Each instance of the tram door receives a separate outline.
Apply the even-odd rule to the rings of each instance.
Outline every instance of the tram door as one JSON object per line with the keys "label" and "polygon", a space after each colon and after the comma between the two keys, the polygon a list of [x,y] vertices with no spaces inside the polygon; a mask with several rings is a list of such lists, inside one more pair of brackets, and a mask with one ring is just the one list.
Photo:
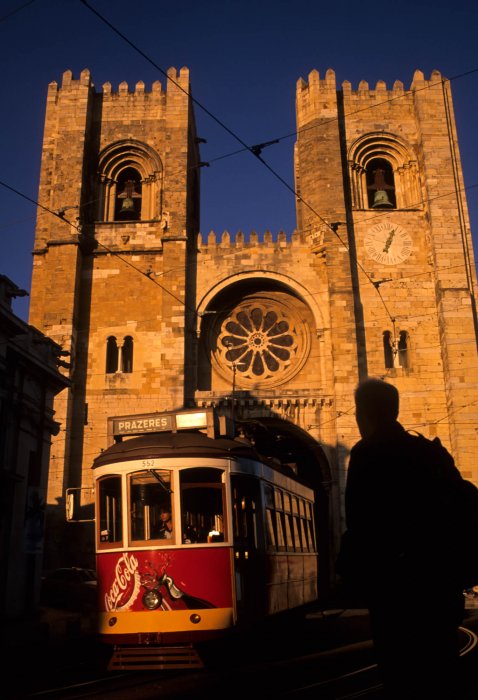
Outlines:
{"label": "tram door", "polygon": [[238,622],[249,622],[264,614],[264,569],[263,544],[260,538],[260,485],[258,480],[252,477],[240,475],[231,475],[234,555],[234,565]]}

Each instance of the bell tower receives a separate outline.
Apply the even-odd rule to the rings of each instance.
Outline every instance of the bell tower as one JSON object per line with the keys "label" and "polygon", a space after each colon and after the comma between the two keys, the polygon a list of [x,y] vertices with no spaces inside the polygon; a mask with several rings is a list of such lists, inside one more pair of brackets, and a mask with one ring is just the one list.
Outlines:
{"label": "bell tower", "polygon": [[186,340],[194,320],[194,271],[199,217],[198,142],[190,92],[188,69],[171,69],[165,86],[156,81],[148,92],[143,82],[138,82],[133,91],[123,82],[115,91],[108,82],[97,92],[87,69],[75,80],[70,71],[64,73],[61,86],[51,82],[48,91],[39,194],[39,210],[35,237],[30,322],[61,345],[64,351],[65,371],[72,380],[72,388],[63,392],[56,403],[56,414],[63,428],[53,444],[48,498],[51,511],[62,502],[66,486],[89,486],[84,464],[104,448],[107,419],[110,415],[156,411],[182,407],[190,390],[192,364]]}
{"label": "bell tower", "polygon": [[331,311],[334,376],[341,379],[339,397],[346,394],[348,403],[358,380],[366,376],[384,377],[396,385],[401,395],[400,422],[430,437],[438,435],[451,451],[464,477],[478,479],[473,446],[476,442],[476,416],[478,381],[476,303],[476,270],[449,81],[435,70],[427,81],[421,71],[416,71],[408,91],[399,80],[390,88],[380,80],[373,89],[363,80],[355,91],[347,80],[338,91],[334,72],[329,69],[322,80],[316,70],[297,84],[297,139],[295,155],[296,180],[298,192],[297,217],[302,231],[312,233],[325,222],[324,247]]}

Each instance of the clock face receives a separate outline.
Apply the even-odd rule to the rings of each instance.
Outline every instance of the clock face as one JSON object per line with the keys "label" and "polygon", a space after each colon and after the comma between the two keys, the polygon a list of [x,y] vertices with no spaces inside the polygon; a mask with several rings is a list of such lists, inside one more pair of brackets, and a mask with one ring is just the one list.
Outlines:
{"label": "clock face", "polygon": [[366,252],[369,257],[380,263],[387,265],[395,265],[400,263],[406,259],[411,253],[412,249],[412,240],[410,236],[403,227],[388,222],[384,222],[376,225],[369,230],[365,237],[364,243]]}

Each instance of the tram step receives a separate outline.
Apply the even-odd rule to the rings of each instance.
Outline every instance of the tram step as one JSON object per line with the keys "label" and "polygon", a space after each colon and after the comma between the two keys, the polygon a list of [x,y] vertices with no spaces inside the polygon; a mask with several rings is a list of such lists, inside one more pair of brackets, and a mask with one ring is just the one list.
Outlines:
{"label": "tram step", "polygon": [[108,666],[108,670],[131,670],[182,669],[192,669],[203,668],[204,665],[196,651],[191,645],[171,646],[159,646],[150,645],[146,646],[119,646],[115,647]]}

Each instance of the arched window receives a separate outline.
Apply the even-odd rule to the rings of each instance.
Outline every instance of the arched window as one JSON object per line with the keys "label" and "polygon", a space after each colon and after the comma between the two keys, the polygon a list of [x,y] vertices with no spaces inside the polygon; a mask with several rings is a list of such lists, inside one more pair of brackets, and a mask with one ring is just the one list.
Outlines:
{"label": "arched window", "polygon": [[390,331],[383,331],[383,342],[384,358],[384,362],[385,368],[390,369],[394,367],[394,359],[392,339],[392,335]]}
{"label": "arched window", "polygon": [[398,358],[399,366],[405,369],[408,369],[410,365],[409,348],[409,334],[405,331],[401,331],[399,336],[398,347]]}
{"label": "arched window", "polygon": [[133,338],[130,336],[126,336],[123,343],[121,355],[121,371],[124,373],[132,373],[133,369]]}
{"label": "arched window", "polygon": [[98,169],[99,182],[98,203],[98,221],[131,221],[160,220],[162,216],[162,203],[161,198],[163,167],[159,155],[148,145],[132,139],[126,139],[107,146],[99,156]]}
{"label": "arched window", "polygon": [[[127,336],[123,339],[123,343],[121,347],[118,346],[117,339],[114,335],[107,338],[106,353],[106,374],[114,374],[119,371],[122,373],[132,373],[133,369],[133,339],[131,336]],[[120,350],[121,352],[121,361],[120,358]]]}
{"label": "arched window", "polygon": [[111,336],[107,338],[106,357],[106,373],[111,374],[116,372],[118,368],[118,357],[119,355],[116,337]]}
{"label": "arched window", "polygon": [[412,147],[394,134],[383,132],[372,132],[360,137],[351,146],[348,153],[349,172],[351,189],[352,205],[354,209],[390,209],[417,208],[422,205],[422,196],[418,174],[417,159]]}
{"label": "arched window", "polygon": [[401,367],[404,369],[410,369],[410,350],[409,335],[407,331],[400,331],[398,339],[393,335],[391,331],[388,330],[383,332],[383,339],[384,361],[385,368],[390,369]]}
{"label": "arched window", "polygon": [[387,160],[380,158],[375,158],[367,164],[366,171],[366,178],[368,197],[368,205],[370,208],[387,209],[391,209],[396,208],[396,203],[394,179],[393,170],[391,165]]}

